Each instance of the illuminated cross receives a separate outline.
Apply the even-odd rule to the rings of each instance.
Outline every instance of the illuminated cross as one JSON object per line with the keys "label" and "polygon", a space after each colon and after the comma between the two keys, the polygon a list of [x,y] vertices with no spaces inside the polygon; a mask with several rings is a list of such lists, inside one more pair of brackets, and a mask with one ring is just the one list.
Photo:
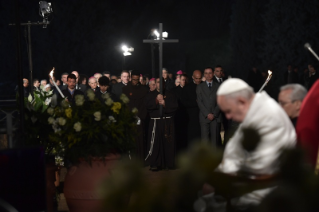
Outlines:
{"label": "illuminated cross", "polygon": [[[177,39],[166,39],[168,40],[163,39],[163,24],[161,23],[159,23],[159,38],[155,40],[151,39],[149,39],[143,40],[143,43],[158,43],[159,45],[159,70],[160,88],[160,94],[163,94],[163,90],[162,75],[163,63],[162,65],[163,56],[162,58],[163,50],[163,43],[177,43],[180,41]],[[160,114],[162,117],[162,105],[160,105]]]}

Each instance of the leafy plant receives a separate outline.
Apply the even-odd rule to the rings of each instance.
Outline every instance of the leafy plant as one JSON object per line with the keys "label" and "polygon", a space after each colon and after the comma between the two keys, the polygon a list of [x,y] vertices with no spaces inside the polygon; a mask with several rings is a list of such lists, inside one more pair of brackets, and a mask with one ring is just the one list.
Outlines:
{"label": "leafy plant", "polygon": [[49,134],[53,132],[52,128],[47,122],[49,115],[46,111],[50,107],[51,99],[53,95],[52,91],[48,92],[40,90],[42,91],[34,91],[33,96],[30,95],[29,97],[24,99],[25,101],[25,128],[26,132],[25,137],[27,145],[44,145],[47,154],[55,153],[51,142],[49,142]]}
{"label": "leafy plant", "polygon": [[132,112],[126,104],[129,100],[123,93],[120,102],[114,102],[107,93],[103,97],[103,101],[95,97],[94,91],[89,91],[87,101],[82,94],[75,96],[75,105],[71,105],[66,99],[61,102],[61,106],[57,106],[53,108],[49,107],[46,112],[50,115],[46,121],[54,131],[48,136],[52,143],[57,154],[65,157],[73,163],[77,163],[80,158],[90,161],[94,157],[103,158],[109,153],[128,153],[134,146],[134,140],[136,121],[136,113]]}

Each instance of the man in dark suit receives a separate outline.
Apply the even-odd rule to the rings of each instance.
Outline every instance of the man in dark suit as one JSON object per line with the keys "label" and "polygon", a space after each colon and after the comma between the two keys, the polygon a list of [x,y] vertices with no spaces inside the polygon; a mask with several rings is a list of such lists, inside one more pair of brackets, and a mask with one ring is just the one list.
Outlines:
{"label": "man in dark suit", "polygon": [[162,72],[162,76],[164,80],[166,88],[166,90],[170,90],[175,87],[174,81],[168,77],[168,72],[166,68],[163,68]]}
{"label": "man in dark suit", "polygon": [[84,93],[85,93],[87,88],[86,89],[86,85],[82,84],[81,85],[81,81],[80,84],[78,80],[79,80],[79,73],[76,71],[72,71],[72,75],[73,73],[76,77],[76,83],[75,88],[76,90],[80,90]]}
{"label": "man in dark suit", "polygon": [[298,75],[297,73],[293,71],[292,66],[293,65],[289,65],[287,66],[287,70],[284,74],[284,76],[285,84],[298,83]]}
{"label": "man in dark suit", "polygon": [[122,94],[122,88],[128,84],[130,77],[130,76],[129,72],[124,70],[124,71],[121,72],[121,82],[118,83],[113,85],[112,88],[112,93],[113,93],[115,98],[119,99],[121,94]]}
{"label": "man in dark suit", "polygon": [[59,85],[60,90],[65,90],[67,87],[67,78],[69,74],[67,72],[63,72],[65,73],[62,73],[61,78],[61,83],[62,81],[61,85]]}
{"label": "man in dark suit", "polygon": [[137,116],[139,119],[138,123],[136,127],[138,134],[135,139],[136,145],[136,147],[135,152],[136,156],[139,160],[144,162],[145,158],[146,148],[146,141],[145,137],[146,133],[145,131],[146,127],[145,125],[145,121],[147,114],[146,106],[145,104],[145,100],[146,96],[149,92],[146,86],[140,84],[139,80],[140,76],[140,72],[137,70],[133,70],[131,73],[131,83],[128,83],[128,85],[122,88],[123,94],[125,94],[129,99],[128,105],[130,109],[136,108],[138,111]]}
{"label": "man in dark suit", "polygon": [[[99,78],[98,82],[100,87],[96,87],[99,89],[90,89],[93,90],[97,98],[103,103],[105,102],[107,94],[108,94],[109,98],[114,99],[112,94],[109,89],[109,78],[105,76],[103,76]],[[95,80],[97,79],[93,77]]]}
{"label": "man in dark suit", "polygon": [[76,83],[76,76],[73,74],[69,74],[67,78],[67,83],[68,87],[64,90],[62,90],[63,95],[64,95],[71,104],[75,104],[75,96],[78,95],[84,95],[84,93],[82,91],[78,90],[75,89]]}
{"label": "man in dark suit", "polygon": [[183,87],[184,91],[182,94],[182,103],[186,109],[187,115],[187,128],[183,130],[187,131],[187,136],[188,146],[190,146],[196,139],[200,139],[201,133],[201,131],[199,119],[199,108],[197,102],[197,98],[196,89],[198,85],[203,81],[201,81],[202,77],[202,74],[200,70],[195,70],[193,73],[192,79],[190,83],[186,84],[184,88]]}
{"label": "man in dark suit", "polygon": [[88,83],[88,84],[90,88],[86,90],[92,89],[94,92],[94,93],[98,93],[100,89],[101,88],[97,87],[97,85],[98,83],[96,78],[92,76],[92,77],[89,78]]}
{"label": "man in dark suit", "polygon": [[[230,137],[230,132],[231,120],[228,120],[226,117],[224,112],[220,111],[221,117],[221,121],[223,125],[224,131],[224,143],[223,141],[222,146],[225,146],[226,143]],[[218,65],[214,67],[214,73],[213,82],[219,84],[219,85],[223,83],[223,82],[227,79],[223,78],[223,74],[224,70],[223,70],[222,66]]]}
{"label": "man in dark suit", "polygon": [[319,74],[318,74],[313,66],[314,65],[309,64],[308,67],[309,71],[309,75],[308,88],[306,89],[310,90],[312,86],[315,82],[318,78],[319,80]]}
{"label": "man in dark suit", "polygon": [[28,79],[24,78],[23,77],[23,81],[24,93],[24,97],[28,97],[30,93],[29,88],[29,83]]}
{"label": "man in dark suit", "polygon": [[[207,67],[204,71],[204,76],[206,81],[198,85],[196,89],[197,97],[197,101],[200,111],[199,115],[201,130],[201,138],[204,140],[210,140],[213,146],[218,147],[216,146],[221,146],[221,138],[220,134],[221,120],[220,110],[217,104],[217,98],[216,94],[219,84],[213,82],[213,70],[211,67]],[[208,138],[210,134],[210,139]]]}
{"label": "man in dark suit", "polygon": [[33,92],[36,91],[40,91],[40,87],[39,89],[40,85],[40,83],[38,79],[35,78],[33,81],[33,85],[32,94],[33,96]]}

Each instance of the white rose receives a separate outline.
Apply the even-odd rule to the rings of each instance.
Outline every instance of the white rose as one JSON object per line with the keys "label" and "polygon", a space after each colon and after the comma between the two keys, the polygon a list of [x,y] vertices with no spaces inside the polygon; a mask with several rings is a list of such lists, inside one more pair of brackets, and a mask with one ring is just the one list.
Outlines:
{"label": "white rose", "polygon": [[82,127],[80,122],[77,122],[75,123],[73,128],[74,128],[76,132],[80,132]]}
{"label": "white rose", "polygon": [[105,103],[107,106],[111,106],[113,104],[113,100],[111,98],[107,98],[109,99],[106,99]]}
{"label": "white rose", "polygon": [[59,120],[58,121],[59,125],[64,126],[66,123],[66,119],[65,119],[61,117],[57,119]]}
{"label": "white rose", "polygon": [[56,120],[52,117],[49,117],[48,119],[48,123],[50,124],[54,124],[52,123]]}
{"label": "white rose", "polygon": [[100,111],[96,111],[93,115],[94,115],[96,121],[100,121],[101,119],[101,112]]}
{"label": "white rose", "polygon": [[104,93],[106,94],[102,94],[102,98],[105,99],[111,98],[110,97],[109,93]]}
{"label": "white rose", "polygon": [[29,102],[32,102],[33,99],[31,94],[29,94],[28,99]]}
{"label": "white rose", "polygon": [[109,121],[116,122],[115,118],[112,116],[107,117],[109,118]]}
{"label": "white rose", "polygon": [[88,100],[89,99],[91,101],[93,101],[95,97],[94,91],[90,89],[87,91]]}
{"label": "white rose", "polygon": [[129,98],[124,94],[121,94],[120,98],[122,102],[126,104],[127,103],[129,102]]}
{"label": "white rose", "polygon": [[77,106],[82,106],[84,102],[84,95],[76,95],[75,98],[75,102]]}
{"label": "white rose", "polygon": [[47,109],[47,113],[51,115],[53,115],[54,111],[54,109],[50,107]]}
{"label": "white rose", "polygon": [[46,98],[46,99],[44,103],[45,105],[49,105],[51,102],[51,98]]}
{"label": "white rose", "polygon": [[64,98],[61,102],[61,106],[64,108],[66,108],[70,107],[70,103],[66,100]]}
{"label": "white rose", "polygon": [[138,113],[138,109],[134,107],[132,110],[132,113]]}

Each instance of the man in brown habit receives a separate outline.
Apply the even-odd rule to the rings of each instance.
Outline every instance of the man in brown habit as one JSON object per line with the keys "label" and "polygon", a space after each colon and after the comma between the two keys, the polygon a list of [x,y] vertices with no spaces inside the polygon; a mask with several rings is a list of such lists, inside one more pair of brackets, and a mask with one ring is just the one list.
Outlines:
{"label": "man in brown habit", "polygon": [[[149,92],[146,98],[146,107],[149,113],[151,120],[150,119],[147,144],[148,142],[148,154],[145,160],[150,166],[150,170],[157,171],[163,168],[174,169],[175,167],[175,145],[174,122],[174,114],[178,107],[178,102],[176,96],[172,93],[166,90],[165,89],[165,84],[163,81],[163,95],[159,93],[160,89],[160,80],[158,77],[156,80],[156,90]],[[161,117],[159,109],[160,104],[162,107],[162,117]]]}
{"label": "man in brown habit", "polygon": [[131,73],[131,81],[127,85],[122,88],[122,93],[126,95],[129,99],[129,101],[128,105],[132,111],[133,108],[139,109],[137,114],[138,118],[137,129],[138,134],[136,138],[136,150],[135,148],[136,155],[139,160],[144,161],[145,157],[146,148],[145,135],[145,126],[144,126],[147,113],[147,111],[145,105],[145,98],[149,91],[146,87],[141,85],[139,81],[140,74],[138,70],[133,70]]}

